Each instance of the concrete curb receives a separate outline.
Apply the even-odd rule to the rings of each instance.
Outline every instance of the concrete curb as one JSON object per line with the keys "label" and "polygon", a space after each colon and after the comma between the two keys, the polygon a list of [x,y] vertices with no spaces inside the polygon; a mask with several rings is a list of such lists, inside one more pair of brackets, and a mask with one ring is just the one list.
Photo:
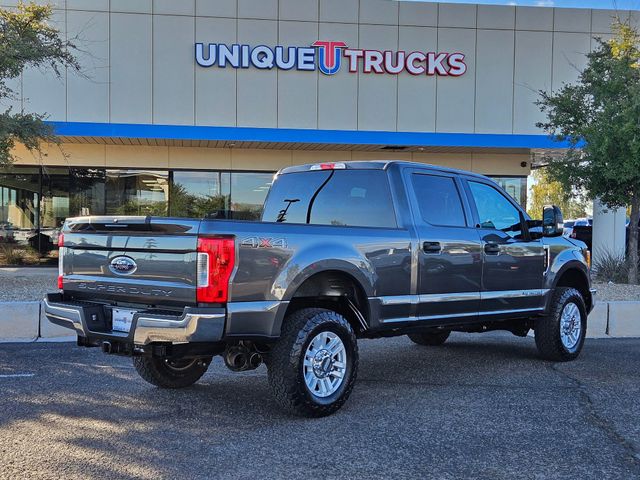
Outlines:
{"label": "concrete curb", "polygon": [[[44,316],[40,302],[32,301],[30,302],[0,302],[0,343],[13,342],[52,342],[75,341],[77,337],[73,331],[50,323]],[[623,338],[640,337],[640,302],[634,301],[612,301],[610,302],[599,302],[589,316],[588,321],[587,338]]]}
{"label": "concrete curb", "polygon": [[0,341],[5,342],[32,342],[37,340],[40,334],[40,302],[0,302]]}
{"label": "concrete curb", "polygon": [[0,302],[0,343],[15,342],[44,342],[76,341],[75,332],[65,328],[50,323],[43,314],[41,302],[35,301],[28,302]]}

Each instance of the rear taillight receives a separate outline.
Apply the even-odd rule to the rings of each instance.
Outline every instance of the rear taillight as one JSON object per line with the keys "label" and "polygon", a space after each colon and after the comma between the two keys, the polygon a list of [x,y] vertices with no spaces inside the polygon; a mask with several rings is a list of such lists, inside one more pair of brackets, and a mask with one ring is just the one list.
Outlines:
{"label": "rear taillight", "polygon": [[196,299],[198,303],[224,303],[228,301],[229,283],[235,262],[235,242],[233,238],[210,238],[204,237],[198,239],[197,252],[197,282]]}
{"label": "rear taillight", "polygon": [[58,274],[57,283],[58,289],[63,290],[63,279],[64,271],[63,264],[64,242],[64,235],[61,231],[58,238],[58,248],[59,246],[58,255]]}

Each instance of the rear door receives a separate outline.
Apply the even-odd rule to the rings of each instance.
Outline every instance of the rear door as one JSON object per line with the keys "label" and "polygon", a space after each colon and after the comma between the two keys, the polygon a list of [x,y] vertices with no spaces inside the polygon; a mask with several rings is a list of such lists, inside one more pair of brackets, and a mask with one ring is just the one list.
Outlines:
{"label": "rear door", "polygon": [[478,315],[482,270],[481,242],[477,231],[471,224],[471,213],[462,191],[462,185],[457,176],[428,170],[412,169],[406,171],[406,179],[413,196],[414,218],[419,239],[418,286],[418,303],[417,316],[423,321],[449,319],[454,322],[475,320]]}
{"label": "rear door", "polygon": [[473,210],[475,225],[482,242],[483,262],[480,316],[509,316],[543,308],[544,296],[546,292],[542,290],[545,266],[545,253],[542,240],[530,240],[521,223],[524,213],[509,196],[489,181],[476,178],[466,178],[466,187]]}
{"label": "rear door", "polygon": [[197,236],[200,222],[195,220],[145,217],[88,217],[68,220],[64,235],[63,260],[65,295],[72,299],[85,300],[97,299],[114,301],[120,304],[140,304],[152,306],[182,307],[196,304],[196,262]]}

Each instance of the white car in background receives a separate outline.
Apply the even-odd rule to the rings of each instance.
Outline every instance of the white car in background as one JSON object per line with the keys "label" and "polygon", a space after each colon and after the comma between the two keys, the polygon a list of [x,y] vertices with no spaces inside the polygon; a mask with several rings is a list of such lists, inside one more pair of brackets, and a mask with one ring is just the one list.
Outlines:
{"label": "white car in background", "polygon": [[569,220],[564,222],[563,227],[563,237],[567,237],[567,238],[571,235],[575,221],[573,220]]}
{"label": "white car in background", "polygon": [[0,226],[0,242],[4,243],[15,242],[15,229],[11,223],[2,223]]}

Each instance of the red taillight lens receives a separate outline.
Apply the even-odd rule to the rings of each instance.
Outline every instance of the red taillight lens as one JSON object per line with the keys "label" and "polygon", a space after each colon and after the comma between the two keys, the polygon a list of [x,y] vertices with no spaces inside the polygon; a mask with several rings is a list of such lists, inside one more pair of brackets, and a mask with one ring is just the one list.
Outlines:
{"label": "red taillight lens", "polygon": [[59,246],[58,255],[59,256],[58,263],[58,274],[57,283],[58,289],[63,290],[63,278],[64,270],[63,266],[64,240],[64,235],[61,231],[58,238],[58,248]]}
{"label": "red taillight lens", "polygon": [[198,238],[197,255],[197,281],[196,300],[200,303],[224,303],[228,301],[229,283],[235,262],[235,242],[233,238],[205,238]]}

